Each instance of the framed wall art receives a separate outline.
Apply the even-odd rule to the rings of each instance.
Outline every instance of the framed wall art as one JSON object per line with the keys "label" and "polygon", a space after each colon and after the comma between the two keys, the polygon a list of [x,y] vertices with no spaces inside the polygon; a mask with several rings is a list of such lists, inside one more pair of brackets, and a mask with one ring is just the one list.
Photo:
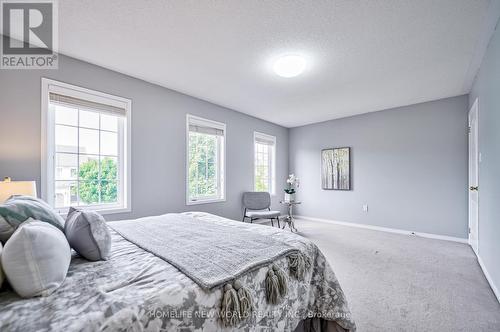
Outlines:
{"label": "framed wall art", "polygon": [[341,148],[331,148],[322,150],[321,155],[321,177],[322,189],[327,190],[351,190],[350,157],[350,147],[343,147]]}

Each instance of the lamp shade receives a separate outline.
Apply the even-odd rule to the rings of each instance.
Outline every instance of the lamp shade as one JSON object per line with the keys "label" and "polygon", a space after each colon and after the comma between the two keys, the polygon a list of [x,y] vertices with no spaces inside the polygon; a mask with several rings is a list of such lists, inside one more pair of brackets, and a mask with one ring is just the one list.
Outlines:
{"label": "lamp shade", "polygon": [[4,202],[13,195],[24,195],[36,197],[37,196],[36,191],[36,181],[13,181],[9,178],[5,178],[5,180],[0,182],[0,203]]}

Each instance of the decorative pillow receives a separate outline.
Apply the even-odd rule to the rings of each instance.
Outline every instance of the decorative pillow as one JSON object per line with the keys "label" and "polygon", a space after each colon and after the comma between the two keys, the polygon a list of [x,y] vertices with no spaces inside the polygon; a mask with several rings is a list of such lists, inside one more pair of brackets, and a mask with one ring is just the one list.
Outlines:
{"label": "decorative pillow", "polygon": [[1,290],[4,279],[4,275],[1,264],[2,249],[2,245],[0,242],[0,288]]}
{"label": "decorative pillow", "polygon": [[85,258],[92,261],[105,260],[109,257],[111,246],[111,236],[104,218],[99,213],[92,211],[86,211],[70,208],[65,224],[65,233],[69,243],[72,248]]}
{"label": "decorative pillow", "polygon": [[5,245],[1,258],[1,262],[8,281],[17,294],[25,298],[37,296],[48,296],[58,288],[64,282],[69,266],[71,258],[71,254],[69,245],[63,233],[55,227],[48,223],[35,220],[30,218],[21,225],[13,234]]}
{"label": "decorative pillow", "polygon": [[36,198],[28,196],[14,195],[2,204],[0,204],[0,241],[5,244],[9,238],[19,226],[23,222],[30,218],[48,223],[63,231],[64,225],[64,219],[45,202]]}
{"label": "decorative pillow", "polygon": [[5,243],[8,238],[12,235],[15,230],[15,229],[10,223],[6,221],[0,213],[0,243]]}

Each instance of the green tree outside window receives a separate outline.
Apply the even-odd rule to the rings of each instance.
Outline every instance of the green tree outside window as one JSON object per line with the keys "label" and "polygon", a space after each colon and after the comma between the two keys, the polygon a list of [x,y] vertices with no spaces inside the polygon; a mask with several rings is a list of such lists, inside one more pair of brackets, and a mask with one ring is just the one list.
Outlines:
{"label": "green tree outside window", "polygon": [[98,160],[92,159],[80,165],[79,176],[79,187],[78,191],[80,199],[80,202],[87,204],[112,203],[117,201],[117,164],[113,158],[106,157],[101,160],[101,171],[99,177],[99,164]]}

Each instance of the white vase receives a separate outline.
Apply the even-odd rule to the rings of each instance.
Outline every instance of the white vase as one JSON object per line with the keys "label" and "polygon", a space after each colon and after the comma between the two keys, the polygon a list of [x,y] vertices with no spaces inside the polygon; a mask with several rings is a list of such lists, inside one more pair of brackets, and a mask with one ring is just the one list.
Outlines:
{"label": "white vase", "polygon": [[294,194],[291,194],[285,193],[285,196],[284,201],[287,202],[293,202],[294,200]]}

